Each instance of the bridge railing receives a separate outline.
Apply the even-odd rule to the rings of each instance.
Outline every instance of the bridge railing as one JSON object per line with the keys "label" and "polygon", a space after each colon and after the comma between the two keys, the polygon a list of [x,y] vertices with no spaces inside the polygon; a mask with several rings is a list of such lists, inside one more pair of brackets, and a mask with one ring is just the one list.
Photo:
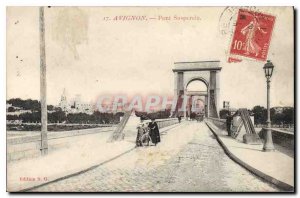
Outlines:
{"label": "bridge railing", "polygon": [[[83,123],[49,123],[46,125],[51,126],[55,125],[60,126],[85,126],[102,127],[109,127],[117,125],[115,124],[105,124]],[[37,123],[31,122],[33,123],[19,122],[7,121],[6,124],[17,125],[35,125],[40,126],[41,124],[42,123]]]}
{"label": "bridge railing", "polygon": [[207,117],[209,118],[205,118],[216,126],[221,129],[226,130],[226,119],[222,119],[210,117]]}
{"label": "bridge railing", "polygon": [[[176,118],[170,118],[166,119],[158,119],[154,121],[158,124],[158,127],[159,129],[173,125],[179,123],[178,119]],[[144,122],[147,123],[147,124],[151,122],[152,121],[148,120]]]}
{"label": "bridge railing", "polygon": [[[28,132],[22,131],[23,132],[17,131],[7,131],[7,162],[24,159],[37,157],[40,156],[41,136],[39,131],[31,132],[33,131]],[[77,137],[83,135],[111,132],[117,127],[115,126],[111,127],[106,127],[96,128],[84,129],[68,131],[52,132],[48,132],[48,148],[49,152],[59,149],[63,148],[67,148],[70,144],[79,140]]]}
{"label": "bridge railing", "polygon": [[[292,132],[285,131],[278,129],[276,129],[272,128],[272,135],[273,143],[281,146],[286,148],[290,150],[294,150],[294,133]],[[266,128],[261,128],[263,129],[259,132],[259,136],[263,139],[265,139],[266,132]]]}
{"label": "bridge railing", "polygon": [[[273,143],[281,146],[286,148],[290,150],[294,150],[294,134],[295,133],[273,128],[272,129],[272,135]],[[219,129],[226,130],[226,119],[221,119],[209,117],[207,118],[205,118],[209,121],[219,128]],[[265,138],[265,128],[262,128],[258,134],[263,141]]]}

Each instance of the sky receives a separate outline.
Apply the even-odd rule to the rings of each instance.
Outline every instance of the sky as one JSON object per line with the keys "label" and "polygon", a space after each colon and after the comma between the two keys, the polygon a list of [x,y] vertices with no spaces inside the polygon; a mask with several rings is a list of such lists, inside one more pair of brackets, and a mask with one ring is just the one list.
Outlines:
{"label": "sky", "polygon": [[[231,10],[238,10],[238,8],[212,7],[101,7],[45,7],[46,60],[47,70],[47,100],[49,104],[58,105],[62,93],[65,88],[68,99],[74,98],[76,94],[80,94],[83,101],[89,102],[96,101],[97,97],[104,94],[150,95],[148,94],[173,95],[174,89],[174,75],[172,71],[175,62],[220,60],[221,71],[220,76],[220,103],[225,100],[230,102],[231,107],[240,108],[244,107],[251,108],[256,105],[266,106],[266,81],[262,67],[266,62],[246,59],[239,63],[227,63],[227,52],[230,45],[231,33],[234,29],[232,22],[236,16]],[[7,98],[39,99],[40,95],[39,78],[39,7],[7,7]],[[293,106],[294,100],[294,47],[293,14],[292,7],[259,7],[253,9],[276,16],[276,20],[271,39],[268,57],[275,66],[271,84],[271,106]],[[108,17],[113,19],[120,16],[146,16],[149,20],[145,21],[121,20],[104,20]],[[193,17],[198,20],[185,21],[173,19],[176,17]],[[157,20],[150,20],[151,16]],[[173,20],[160,20],[169,18]]]}

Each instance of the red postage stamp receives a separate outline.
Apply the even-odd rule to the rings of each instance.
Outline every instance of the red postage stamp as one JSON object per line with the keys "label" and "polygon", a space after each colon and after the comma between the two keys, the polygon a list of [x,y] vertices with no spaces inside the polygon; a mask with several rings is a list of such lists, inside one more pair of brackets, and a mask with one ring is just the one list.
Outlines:
{"label": "red postage stamp", "polygon": [[236,22],[236,26],[232,40],[230,48],[230,54],[236,57],[241,58],[240,56],[251,58],[262,61],[266,61],[272,33],[272,32],[275,21],[275,16],[270,15],[252,11],[240,9],[238,13],[238,17]]}

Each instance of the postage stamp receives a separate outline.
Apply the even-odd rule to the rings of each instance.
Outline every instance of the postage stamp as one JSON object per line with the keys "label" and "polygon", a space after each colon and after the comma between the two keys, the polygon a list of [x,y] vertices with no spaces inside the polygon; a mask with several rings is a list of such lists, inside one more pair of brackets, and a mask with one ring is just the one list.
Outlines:
{"label": "postage stamp", "polygon": [[267,58],[268,51],[270,44],[272,32],[274,26],[275,20],[275,16],[270,15],[258,12],[251,11],[243,9],[240,9],[238,13],[235,29],[230,47],[230,55],[234,55],[234,56],[239,58],[246,57],[261,61],[265,61]]}

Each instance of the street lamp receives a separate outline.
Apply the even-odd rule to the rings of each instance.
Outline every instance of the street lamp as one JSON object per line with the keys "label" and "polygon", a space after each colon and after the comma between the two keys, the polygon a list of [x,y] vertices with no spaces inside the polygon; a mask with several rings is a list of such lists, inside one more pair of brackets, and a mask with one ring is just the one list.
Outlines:
{"label": "street lamp", "polygon": [[271,123],[270,118],[270,80],[273,72],[274,66],[270,60],[268,60],[266,64],[265,64],[263,68],[265,72],[265,74],[267,81],[267,126],[265,136],[265,140],[263,148],[263,151],[269,152],[268,151],[275,151],[272,139]]}

